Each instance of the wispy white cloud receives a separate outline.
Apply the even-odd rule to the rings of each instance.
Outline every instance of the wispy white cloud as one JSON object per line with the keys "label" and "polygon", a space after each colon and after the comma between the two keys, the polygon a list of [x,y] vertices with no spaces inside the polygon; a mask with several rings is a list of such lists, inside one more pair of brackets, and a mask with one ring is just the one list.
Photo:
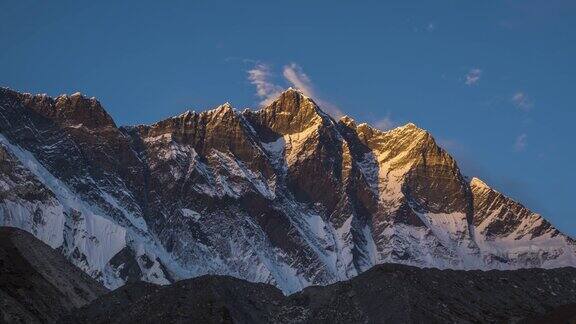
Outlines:
{"label": "wispy white cloud", "polygon": [[334,104],[319,97],[316,92],[311,80],[308,76],[298,64],[294,63],[289,64],[284,66],[283,71],[283,75],[286,80],[295,88],[301,91],[305,95],[315,100],[318,104],[322,110],[334,117],[338,118],[344,115],[341,109]]}
{"label": "wispy white cloud", "polygon": [[514,93],[511,99],[512,103],[519,109],[526,112],[531,110],[533,107],[533,103],[524,92],[518,92]]}
{"label": "wispy white cloud", "polygon": [[435,23],[433,22],[431,22],[427,25],[426,30],[429,32],[434,32],[436,29],[437,28]]}
{"label": "wispy white cloud", "polygon": [[[317,93],[313,84],[310,78],[298,64],[291,63],[284,66],[282,70],[282,76],[287,83],[294,88],[300,91],[305,95],[313,99],[320,107],[324,111],[334,117],[338,118],[344,115],[341,109],[334,104],[321,98]],[[282,92],[285,87],[279,85],[273,82],[274,74],[269,64],[258,62],[253,68],[247,71],[248,75],[248,79],[256,88],[256,94],[261,100],[260,104],[265,106],[273,102]]]}
{"label": "wispy white cloud", "polygon": [[478,68],[473,68],[467,73],[466,78],[465,84],[469,86],[472,86],[477,84],[480,80],[482,74],[482,70]]}
{"label": "wispy white cloud", "polygon": [[292,63],[283,67],[283,74],[284,78],[296,88],[301,91],[307,96],[312,97],[315,95],[311,80],[310,79],[300,66],[295,63]]}
{"label": "wispy white cloud", "polygon": [[527,140],[528,138],[527,134],[523,133],[518,136],[514,144],[514,150],[517,152],[521,152],[525,150],[528,144]]}
{"label": "wispy white cloud", "polygon": [[272,76],[271,70],[269,65],[262,63],[257,63],[254,68],[247,71],[249,80],[256,88],[256,95],[261,99],[260,104],[263,105],[267,105],[271,103],[274,99],[280,95],[282,88],[274,83],[270,80]]}

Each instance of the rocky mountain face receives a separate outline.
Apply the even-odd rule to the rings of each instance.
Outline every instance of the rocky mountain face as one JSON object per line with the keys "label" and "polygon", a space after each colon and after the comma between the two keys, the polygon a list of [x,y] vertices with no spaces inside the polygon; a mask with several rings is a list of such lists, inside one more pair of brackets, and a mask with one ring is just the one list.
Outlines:
{"label": "rocky mountain face", "polygon": [[412,124],[384,132],[346,117],[336,121],[320,110],[313,100],[290,88],[269,106],[258,110],[237,111],[228,104],[201,113],[189,112],[149,125],[118,127],[96,99],[76,94],[54,98],[0,89],[0,224],[23,228],[65,255],[73,263],[111,289],[139,279],[160,284],[207,274],[228,275],[252,281],[272,284],[289,294],[312,284],[327,284],[351,278],[375,265],[390,262],[417,266],[459,269],[511,269],[536,267],[551,268],[576,265],[576,243],[541,217],[475,179],[468,181],[459,171],[456,161],[438,145],[429,133]]}
{"label": "rocky mountain face", "polygon": [[73,310],[89,303],[108,292],[106,288],[66,260],[61,254],[35,238],[31,234],[16,228],[0,227],[0,323],[54,323],[63,315]]}

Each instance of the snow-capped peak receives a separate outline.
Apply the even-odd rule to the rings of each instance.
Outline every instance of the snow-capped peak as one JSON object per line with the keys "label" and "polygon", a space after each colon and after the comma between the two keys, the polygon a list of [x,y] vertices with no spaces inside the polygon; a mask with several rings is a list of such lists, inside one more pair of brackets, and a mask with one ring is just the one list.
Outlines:
{"label": "snow-capped peak", "polygon": [[190,110],[187,110],[182,113],[171,118],[185,118],[189,117],[189,116],[194,114],[194,112]]}
{"label": "snow-capped peak", "polygon": [[233,111],[232,105],[228,102],[226,102],[222,104],[213,109],[205,112],[208,113],[214,113],[218,114],[222,112],[224,113],[229,111]]}
{"label": "snow-capped peak", "polygon": [[470,185],[474,187],[482,188],[487,189],[491,189],[485,182],[478,178],[477,177],[473,177],[470,182]]}
{"label": "snow-capped peak", "polygon": [[347,115],[343,115],[339,120],[341,123],[353,129],[354,129],[357,127],[356,123],[354,119]]}
{"label": "snow-capped peak", "polygon": [[285,93],[295,92],[303,97],[307,98],[309,97],[305,95],[303,91],[297,88],[289,87],[281,93],[281,95]]}
{"label": "snow-capped peak", "polygon": [[404,125],[393,129],[391,130],[394,131],[414,131],[423,132],[427,132],[427,131],[419,127],[415,124],[411,122],[408,123]]}

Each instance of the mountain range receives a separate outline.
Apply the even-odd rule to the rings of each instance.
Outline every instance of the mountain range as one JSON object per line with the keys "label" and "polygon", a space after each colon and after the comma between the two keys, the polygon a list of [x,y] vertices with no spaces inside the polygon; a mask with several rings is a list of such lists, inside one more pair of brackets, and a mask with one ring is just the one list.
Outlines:
{"label": "mountain range", "polygon": [[274,285],[288,295],[311,285],[325,285],[349,279],[381,263],[397,263],[424,268],[487,270],[576,266],[576,242],[552,226],[545,218],[495,190],[481,180],[463,176],[454,158],[438,145],[430,133],[411,123],[385,132],[346,116],[336,120],[322,111],[314,101],[293,88],[285,91],[271,104],[260,109],[238,111],[227,103],[205,112],[187,112],[150,125],[118,126],[97,100],[77,93],[52,98],[46,95],[31,95],[0,87],[0,225],[22,228],[58,251],[73,264],[110,289],[141,280],[160,285],[203,275],[223,275]]}

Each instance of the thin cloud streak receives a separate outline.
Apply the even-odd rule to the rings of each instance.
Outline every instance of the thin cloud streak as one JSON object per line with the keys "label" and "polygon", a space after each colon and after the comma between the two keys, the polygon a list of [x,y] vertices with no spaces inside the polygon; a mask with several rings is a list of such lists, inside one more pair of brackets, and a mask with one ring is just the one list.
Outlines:
{"label": "thin cloud streak", "polygon": [[475,69],[472,69],[467,73],[466,78],[465,84],[469,86],[472,86],[477,84],[480,80],[482,74],[482,70],[477,68],[473,68]]}
{"label": "thin cloud streak", "polygon": [[284,78],[296,88],[301,91],[307,96],[314,97],[314,92],[312,84],[310,79],[304,72],[300,66],[295,63],[292,63],[283,67],[283,74]]}
{"label": "thin cloud streak", "polygon": [[514,105],[519,109],[525,112],[530,111],[533,107],[533,103],[524,92],[517,92],[512,96],[511,100]]}
{"label": "thin cloud streak", "polygon": [[345,115],[339,107],[328,101],[321,99],[317,94],[315,90],[311,80],[308,76],[298,64],[294,63],[290,63],[289,65],[284,66],[283,71],[283,75],[286,80],[293,86],[297,89],[301,91],[305,95],[312,98],[317,102],[321,109],[330,115],[335,118],[339,118]]}
{"label": "thin cloud streak", "polygon": [[520,152],[525,151],[526,148],[528,144],[527,139],[527,134],[523,133],[518,136],[514,144],[514,149],[516,152]]}
{"label": "thin cloud streak", "polygon": [[266,105],[270,104],[273,100],[279,96],[282,90],[280,86],[276,85],[270,81],[272,74],[270,68],[267,64],[259,63],[252,69],[247,71],[248,75],[248,79],[251,84],[255,85],[256,89],[256,95],[261,98],[260,105]]}
{"label": "thin cloud streak", "polygon": [[[341,109],[334,104],[321,98],[317,93],[313,84],[309,77],[297,63],[291,63],[284,66],[282,70],[282,76],[289,85],[300,91],[305,95],[313,99],[320,107],[324,111],[336,119],[345,116]],[[256,88],[256,96],[262,100],[258,103],[263,106],[269,105],[281,94],[285,87],[278,85],[272,81],[274,74],[269,64],[261,63],[257,63],[253,68],[247,71],[248,75],[248,79]]]}

